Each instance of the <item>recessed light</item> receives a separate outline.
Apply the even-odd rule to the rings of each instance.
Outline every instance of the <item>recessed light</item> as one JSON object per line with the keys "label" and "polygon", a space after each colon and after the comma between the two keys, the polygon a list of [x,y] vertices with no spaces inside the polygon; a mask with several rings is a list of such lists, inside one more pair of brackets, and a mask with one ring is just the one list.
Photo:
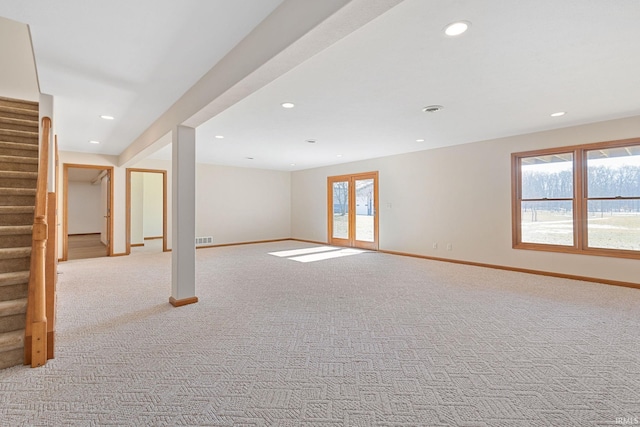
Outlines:
{"label": "recessed light", "polygon": [[249,160],[253,160],[255,158],[251,157],[245,157],[245,159]]}
{"label": "recessed light", "polygon": [[337,156],[338,158],[342,157],[342,154],[338,154]]}
{"label": "recessed light", "polygon": [[315,144],[317,141],[313,139],[309,139],[304,142],[306,142],[311,144]]}
{"label": "recessed light", "polygon": [[104,115],[99,116],[103,119],[108,120],[114,120],[114,116]]}
{"label": "recessed light", "polygon": [[423,139],[416,139],[416,142],[425,142],[425,140]]}
{"label": "recessed light", "polygon": [[296,164],[295,163],[291,163],[290,166],[295,166]]}
{"label": "recessed light", "polygon": [[471,24],[470,22],[466,21],[459,21],[448,24],[445,28],[444,31],[446,35],[454,37],[462,34],[468,30]]}
{"label": "recessed light", "polygon": [[294,106],[296,105],[290,102],[286,102],[281,104],[283,108],[287,108],[288,109],[296,107]]}
{"label": "recessed light", "polygon": [[566,114],[566,112],[562,111],[558,112],[556,112],[551,114],[550,116],[553,117],[558,117],[562,116]]}
{"label": "recessed light", "polygon": [[218,139],[224,139],[224,136],[222,135],[216,135],[215,138]]}
{"label": "recessed light", "polygon": [[89,143],[94,144],[98,144],[101,142],[94,140],[90,140]]}
{"label": "recessed light", "polygon": [[422,111],[428,113],[433,113],[441,111],[441,110],[445,108],[441,105],[429,105],[431,106],[424,107]]}

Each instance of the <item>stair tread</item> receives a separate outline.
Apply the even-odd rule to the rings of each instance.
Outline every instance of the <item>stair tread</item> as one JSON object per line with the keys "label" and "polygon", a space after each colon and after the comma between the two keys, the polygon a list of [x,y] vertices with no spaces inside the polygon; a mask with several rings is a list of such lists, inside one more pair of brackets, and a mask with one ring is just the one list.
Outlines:
{"label": "stair tread", "polygon": [[27,163],[36,164],[38,163],[38,159],[33,157],[15,156],[5,155],[0,155],[0,162],[17,163]]}
{"label": "stair tread", "polygon": [[11,117],[11,115],[20,115],[18,116],[29,118],[36,121],[39,121],[39,111],[30,109],[24,108],[20,105],[4,105],[0,100],[0,114],[4,117]]}
{"label": "stair tread", "polygon": [[29,213],[33,213],[35,210],[33,206],[0,206],[0,214],[12,214]]}
{"label": "stair tread", "polygon": [[37,172],[19,171],[0,171],[0,178],[8,178],[31,179],[37,179],[38,174]]}
{"label": "stair tread", "polygon": [[0,97],[0,104],[5,105],[14,105],[19,108],[23,108],[34,111],[37,111],[39,104],[37,101],[31,101],[19,99],[3,97]]}
{"label": "stair tread", "polygon": [[21,130],[4,128],[0,128],[0,132],[3,134],[8,135],[15,135],[19,136],[23,135],[28,136],[36,135],[37,136],[39,132],[38,130]]}
{"label": "stair tread", "polygon": [[5,259],[20,258],[30,256],[32,247],[17,247],[15,248],[0,248],[0,259]]}
{"label": "stair tread", "polygon": [[[38,120],[18,118],[4,117],[0,115],[0,124],[11,126],[12,125],[17,125],[22,126],[39,128],[39,122]],[[3,129],[7,129],[4,126]]]}
{"label": "stair tread", "polygon": [[18,272],[0,273],[0,286],[6,286],[19,284],[28,282],[30,275],[30,271],[20,271]]}
{"label": "stair tread", "polygon": [[23,298],[19,299],[4,301],[0,301],[0,316],[8,316],[26,313],[27,305],[27,298]]}
{"label": "stair tread", "polygon": [[28,225],[10,225],[8,226],[0,226],[0,235],[10,235],[27,234],[31,234],[34,226]]}
{"label": "stair tread", "polygon": [[22,143],[18,142],[4,141],[0,141],[0,147],[17,149],[34,151],[38,151],[39,147],[37,144]]}
{"label": "stair tread", "polygon": [[4,187],[0,187],[0,195],[35,195],[36,193],[36,189],[30,188],[20,188]]}
{"label": "stair tread", "polygon": [[24,343],[25,329],[20,329],[8,332],[0,333],[0,352],[8,351],[15,349],[24,347]]}

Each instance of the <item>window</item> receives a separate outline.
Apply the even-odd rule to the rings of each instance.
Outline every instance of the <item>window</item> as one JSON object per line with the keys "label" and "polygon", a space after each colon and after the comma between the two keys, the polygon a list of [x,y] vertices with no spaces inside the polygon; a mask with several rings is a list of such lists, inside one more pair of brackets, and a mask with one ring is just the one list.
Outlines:
{"label": "window", "polygon": [[640,139],[635,139],[512,154],[513,198],[513,248],[527,249],[634,258],[640,258]]}

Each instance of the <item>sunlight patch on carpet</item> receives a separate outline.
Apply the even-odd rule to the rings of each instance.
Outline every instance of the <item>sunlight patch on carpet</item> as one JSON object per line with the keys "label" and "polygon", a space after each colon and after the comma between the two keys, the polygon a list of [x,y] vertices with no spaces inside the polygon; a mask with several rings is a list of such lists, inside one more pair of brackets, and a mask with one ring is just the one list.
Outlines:
{"label": "sunlight patch on carpet", "polygon": [[360,254],[367,251],[355,249],[342,249],[335,251],[318,253],[300,256],[288,258],[288,259],[304,263],[325,260],[335,258],[348,256]]}
{"label": "sunlight patch on carpet", "polygon": [[355,255],[366,252],[365,250],[362,250],[350,248],[343,248],[327,246],[315,246],[317,247],[312,247],[293,250],[289,250],[274,252],[269,252],[269,255],[286,258],[295,261],[305,263],[325,260],[329,259]]}
{"label": "sunlight patch on carpet", "polygon": [[270,252],[269,254],[274,256],[281,257],[290,257],[299,255],[303,255],[321,252],[331,251],[340,249],[336,247],[326,246],[320,246],[318,247],[312,247],[300,249],[280,251],[276,252]]}

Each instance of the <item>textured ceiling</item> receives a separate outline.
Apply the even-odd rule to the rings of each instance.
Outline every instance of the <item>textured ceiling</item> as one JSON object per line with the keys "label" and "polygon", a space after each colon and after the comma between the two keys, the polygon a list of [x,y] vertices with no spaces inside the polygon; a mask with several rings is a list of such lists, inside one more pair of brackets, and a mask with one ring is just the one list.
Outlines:
{"label": "textured ceiling", "polygon": [[[293,170],[483,140],[640,114],[640,26],[636,24],[640,14],[640,2],[632,0],[617,1],[614,8],[608,1],[565,0],[519,1],[444,1],[406,0],[385,14],[206,123],[197,129],[198,159],[216,163]],[[461,19],[471,21],[471,30],[457,38],[446,37],[441,30],[449,23]],[[432,104],[444,105],[443,111],[431,114],[422,113],[422,108]],[[296,108],[287,111],[279,106],[284,101],[295,102]],[[567,111],[565,117],[549,117],[555,111]],[[309,139],[317,140],[315,144],[304,143]]]}
{"label": "textured ceiling", "polygon": [[[532,132],[640,114],[640,3],[636,0],[593,0],[484,0],[406,0],[235,104],[197,128],[197,150],[199,162],[287,170],[296,170]],[[57,129],[62,149],[118,154],[281,2],[262,0],[115,1],[98,3],[79,0],[33,1],[45,9],[41,16],[23,1],[7,0],[0,3],[0,15],[31,24],[42,90],[55,96]],[[442,31],[446,24],[461,19],[472,22],[470,30],[458,38],[446,37]],[[440,104],[446,108],[435,114],[422,113],[423,106]],[[153,156],[167,159],[171,152],[168,146]],[[113,123],[100,120],[100,113],[117,116]],[[297,105],[288,111],[279,106],[285,100]],[[104,141],[98,146],[88,146],[89,138]],[[566,116],[551,118],[551,112],[567,111]],[[351,2],[366,11],[367,2]]]}
{"label": "textured ceiling", "polygon": [[[119,154],[162,113],[273,10],[282,0],[113,0],[102,2],[79,0],[3,0],[0,4],[0,15],[30,25],[41,90],[55,97],[55,124],[62,150]],[[115,121],[104,121],[99,115],[115,116]],[[88,140],[99,140],[101,145],[89,145]]]}

